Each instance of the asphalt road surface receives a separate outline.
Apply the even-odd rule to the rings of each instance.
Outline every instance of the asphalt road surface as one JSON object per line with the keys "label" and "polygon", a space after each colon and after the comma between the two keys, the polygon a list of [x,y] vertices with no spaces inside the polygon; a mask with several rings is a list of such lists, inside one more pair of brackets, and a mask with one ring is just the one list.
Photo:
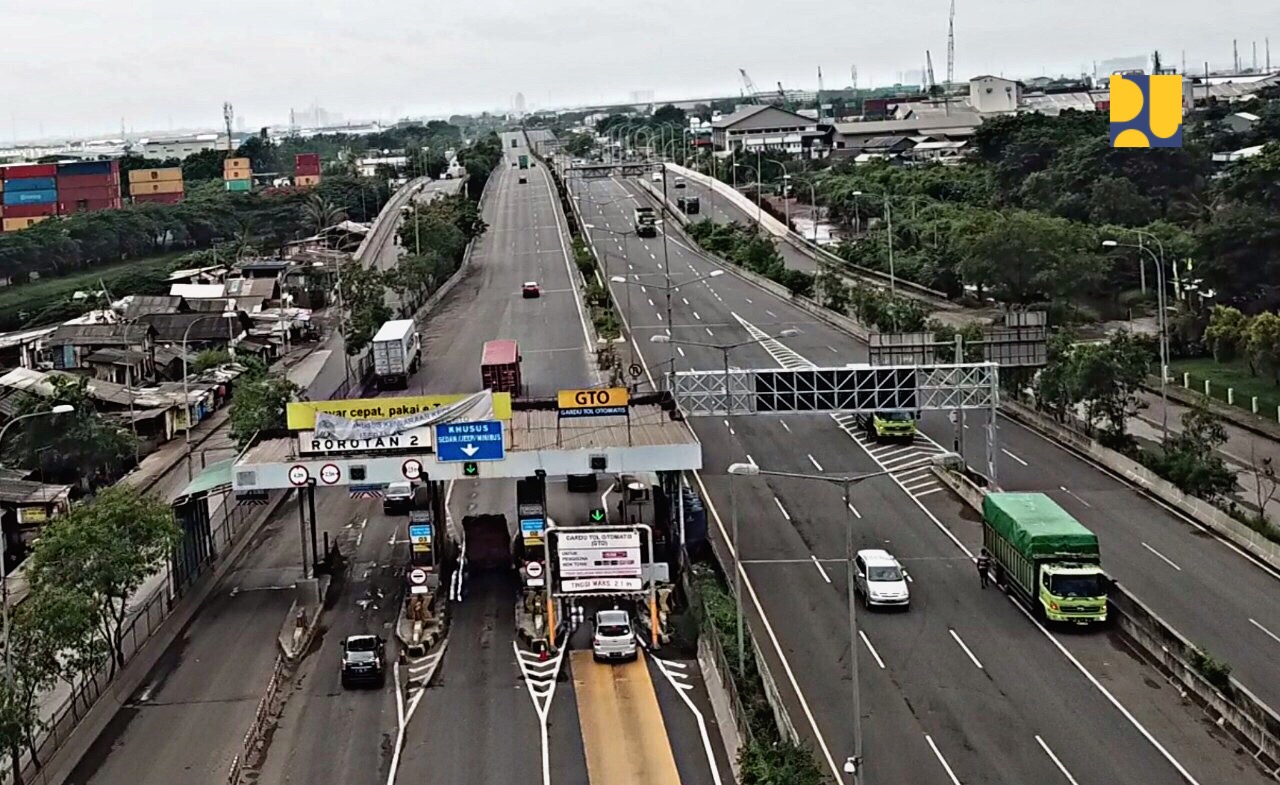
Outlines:
{"label": "asphalt road surface", "polygon": [[[1141,494],[1119,480],[1018,423],[1000,417],[996,461],[1000,486],[1008,491],[1040,491],[1048,494],[1100,537],[1106,571],[1186,637],[1232,667],[1232,675],[1271,707],[1280,707],[1280,578],[1193,522]],[[981,416],[969,415],[970,427],[964,430],[964,455],[969,463],[985,472],[987,461]],[[828,365],[838,356],[845,362],[867,362],[866,346],[847,337],[835,345],[844,353],[837,355],[820,347],[805,356],[818,365]],[[940,412],[925,416],[924,432],[949,450],[954,446],[954,428]],[[714,220],[748,222],[751,218],[717,196]],[[789,267],[810,269],[813,262],[782,242],[778,244]],[[707,189],[690,185],[707,205]],[[768,324],[772,318],[755,313],[756,324]],[[1247,454],[1248,446],[1233,445],[1237,452]]]}
{"label": "asphalt road surface", "polygon": [[[1076,646],[1076,635],[1045,632],[999,592],[979,590],[976,572],[965,551],[977,525],[954,505],[942,515],[924,507],[924,501],[948,498],[919,481],[883,477],[856,486],[852,511],[845,510],[836,486],[796,480],[734,478],[740,521],[748,617],[797,727],[835,777],[852,749],[848,617],[843,569],[845,531],[852,525],[857,548],[886,547],[902,559],[912,577],[913,608],[906,614],[860,614],[859,675],[868,781],[959,782],[1182,782],[1184,770],[1198,782],[1251,781],[1257,774],[1206,730],[1169,689],[1108,689],[1108,672],[1094,672],[1089,666],[1131,656],[1097,638]],[[694,344],[729,345],[800,328],[801,336],[731,350],[730,366],[770,368],[805,362],[831,367],[864,359],[866,348],[732,274],[682,286],[715,270],[675,234],[667,240],[675,317],[669,324],[654,289],[664,283],[663,238],[598,237],[626,267],[634,285],[627,319],[650,369],[661,367],[672,348],[677,368],[720,369],[723,352]],[[876,471],[884,464],[907,471],[927,459],[930,449],[876,460],[829,417],[694,418],[692,424],[704,445],[705,485],[713,512],[712,529],[722,560],[728,562],[729,488],[724,470],[731,461],[753,461],[770,470],[832,475]],[[587,218],[619,233],[628,230],[635,187],[598,181],[580,186]],[[672,345],[653,345],[648,338],[670,329]],[[1127,674],[1135,669],[1123,664],[1113,672]]]}

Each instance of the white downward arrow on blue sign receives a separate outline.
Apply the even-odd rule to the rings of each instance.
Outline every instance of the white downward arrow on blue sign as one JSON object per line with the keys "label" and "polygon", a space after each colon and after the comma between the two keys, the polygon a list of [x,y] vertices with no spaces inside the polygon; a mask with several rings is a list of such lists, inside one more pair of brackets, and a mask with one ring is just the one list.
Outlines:
{"label": "white downward arrow on blue sign", "polygon": [[472,457],[481,449],[469,443],[461,448],[460,449],[467,457]]}

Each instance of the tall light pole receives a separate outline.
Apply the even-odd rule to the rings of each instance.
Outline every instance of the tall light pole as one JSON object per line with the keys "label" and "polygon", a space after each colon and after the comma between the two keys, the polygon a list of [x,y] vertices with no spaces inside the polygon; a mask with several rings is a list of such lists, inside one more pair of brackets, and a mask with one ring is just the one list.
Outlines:
{"label": "tall light pole", "polygon": [[[13,685],[10,641],[9,600],[6,556],[7,536],[0,530],[0,586],[2,586],[3,628],[4,661],[6,685],[12,694]],[[8,421],[0,430],[0,449],[3,445],[4,437],[12,426],[21,421],[44,416],[50,416],[73,413],[76,408],[69,404],[58,404],[48,410],[33,412],[17,416]]]}
{"label": "tall light pole", "polygon": [[[1159,343],[1161,371],[1160,385],[1162,405],[1162,439],[1167,442],[1168,436],[1168,409],[1167,388],[1168,366],[1169,359],[1168,342],[1166,289],[1163,259],[1148,247],[1140,244],[1120,243],[1114,240],[1104,240],[1102,246],[1108,248],[1124,247],[1137,249],[1149,255],[1157,273],[1157,295]],[[1144,264],[1140,259],[1140,265]]]}
{"label": "tall light pole", "polygon": [[193,326],[202,321],[219,318],[235,318],[238,314],[234,311],[229,310],[218,314],[211,314],[198,317],[190,322],[184,331],[182,342],[184,417],[185,426],[184,430],[185,442],[185,460],[187,468],[188,482],[193,479],[190,433],[193,424],[189,396],[188,345],[189,334]]}
{"label": "tall light pole", "polygon": [[784,162],[764,158],[764,162],[772,163],[777,165],[782,168],[784,185],[783,192],[785,221],[788,231],[790,230],[789,209],[789,199],[788,195],[789,187],[789,183],[791,176]]}
{"label": "tall light pole", "polygon": [[[729,366],[729,355],[731,351],[737,348],[779,338],[799,336],[800,332],[797,328],[787,328],[775,335],[762,337],[730,344],[717,344],[680,340],[676,340],[666,335],[655,335],[650,337],[650,343],[663,343],[712,349],[722,352],[723,358],[724,383],[723,388],[725,399],[725,417],[732,416],[731,396]],[[671,359],[672,369],[674,369],[674,359]]]}
{"label": "tall light pole", "polygon": [[890,294],[896,294],[896,278],[894,260],[894,242],[892,222],[891,200],[889,194],[866,194],[860,191],[854,191],[851,195],[855,197],[877,195],[882,197],[887,225],[888,241],[888,253],[890,284]]}
{"label": "tall light pole", "polygon": [[[666,317],[668,329],[674,327],[672,313],[671,296],[674,291],[689,285],[718,277],[724,274],[724,270],[713,270],[709,274],[671,285],[669,278],[666,284],[660,287],[653,287],[664,291],[666,302]],[[629,286],[639,286],[639,282],[632,282],[628,278],[620,276],[614,276],[609,279],[613,283]],[[668,340],[668,361],[671,373],[674,373],[674,354]]]}
{"label": "tall light pole", "polygon": [[[841,486],[846,523],[845,554],[846,569],[852,715],[852,753],[845,763],[844,770],[851,775],[852,782],[856,785],[861,782],[862,766],[862,746],[861,709],[858,659],[858,643],[859,639],[856,610],[855,555],[854,537],[855,517],[851,503],[851,487],[863,481],[897,472],[919,468],[919,463],[895,469],[857,475],[831,476],[763,470],[755,463],[733,463],[728,468],[728,474],[739,476],[767,476],[823,482]],[[744,655],[741,589],[742,566],[735,505],[732,528],[735,580],[735,592],[738,629],[739,663],[741,667]],[[730,480],[730,491],[732,496],[734,483]]]}

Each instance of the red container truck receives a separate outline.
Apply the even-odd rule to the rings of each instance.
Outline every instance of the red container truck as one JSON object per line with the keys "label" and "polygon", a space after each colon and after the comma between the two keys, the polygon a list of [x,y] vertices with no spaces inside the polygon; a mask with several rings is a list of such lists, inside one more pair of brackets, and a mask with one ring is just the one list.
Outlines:
{"label": "red container truck", "polygon": [[515,396],[522,394],[522,384],[520,364],[521,360],[517,343],[513,340],[495,340],[484,343],[481,367],[482,387],[495,392],[508,392]]}

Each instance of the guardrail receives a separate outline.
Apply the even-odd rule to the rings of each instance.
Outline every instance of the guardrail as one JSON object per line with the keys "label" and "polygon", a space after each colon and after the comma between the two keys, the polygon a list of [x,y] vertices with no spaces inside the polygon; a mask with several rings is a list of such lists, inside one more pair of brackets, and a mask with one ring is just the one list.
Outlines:
{"label": "guardrail", "polygon": [[246,768],[250,765],[252,756],[259,751],[267,722],[279,709],[277,701],[287,664],[284,655],[279,653],[274,663],[272,674],[265,691],[256,708],[254,717],[243,739],[243,750],[234,757],[228,773],[228,785],[239,785]]}

